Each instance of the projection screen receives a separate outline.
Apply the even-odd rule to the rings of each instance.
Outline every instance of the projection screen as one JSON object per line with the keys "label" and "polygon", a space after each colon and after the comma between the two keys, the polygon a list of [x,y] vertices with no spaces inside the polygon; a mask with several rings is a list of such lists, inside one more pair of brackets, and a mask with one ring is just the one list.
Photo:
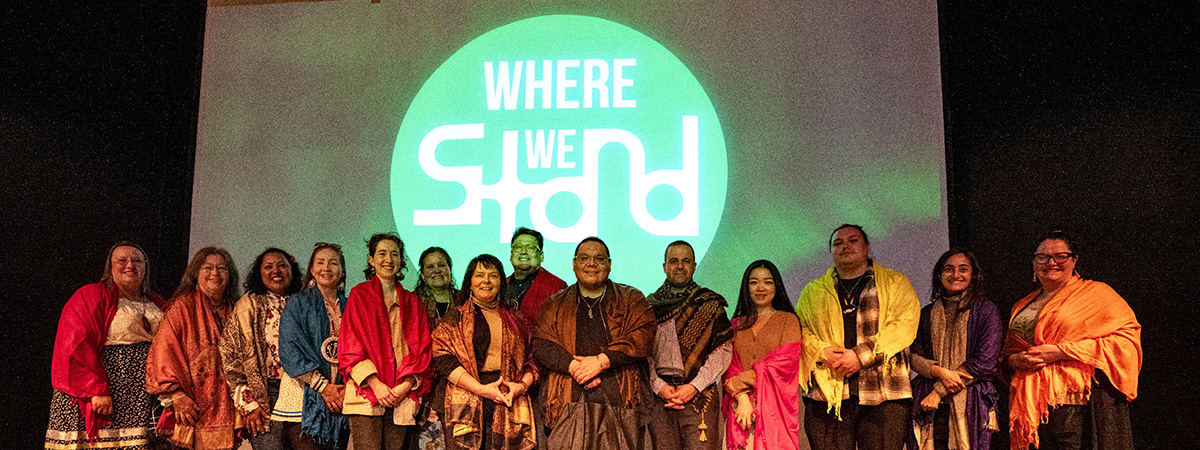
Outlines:
{"label": "projection screen", "polygon": [[779,265],[793,301],[804,284],[829,268],[828,235],[840,223],[858,223],[869,232],[875,261],[906,273],[922,297],[928,297],[930,267],[948,244],[936,2],[744,1],[591,2],[573,1],[494,2],[385,0],[227,4],[210,1],[205,32],[191,230],[191,250],[212,244],[230,249],[243,275],[259,251],[275,245],[295,254],[303,268],[315,241],[344,245],[351,286],[363,280],[367,237],[376,232],[397,231],[412,261],[404,284],[411,288],[417,280],[416,257],[429,245],[448,249],[459,285],[468,260],[484,252],[508,261],[510,233],[520,225],[538,229],[546,236],[544,267],[572,284],[571,257],[583,237],[597,235],[611,247],[612,279],[651,293],[663,282],[662,257],[666,244],[681,238],[692,244],[699,262],[695,280],[725,295],[733,308],[745,266],[765,258]]}

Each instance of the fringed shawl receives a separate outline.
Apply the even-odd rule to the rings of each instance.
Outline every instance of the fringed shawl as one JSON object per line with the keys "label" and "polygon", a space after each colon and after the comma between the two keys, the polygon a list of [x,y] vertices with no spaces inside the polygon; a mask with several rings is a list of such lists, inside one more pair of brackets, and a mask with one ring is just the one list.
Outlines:
{"label": "fringed shawl", "polygon": [[[79,409],[84,419],[85,428],[89,441],[96,442],[98,430],[110,424],[109,418],[93,412],[91,398],[97,396],[111,396],[103,360],[102,350],[107,339],[109,328],[118,308],[120,293],[115,283],[106,281],[83,286],[76,291],[64,306],[59,321],[52,358],[51,379],[53,388],[71,396],[72,400]],[[162,309],[166,307],[162,297],[149,292],[146,297]]]}
{"label": "fringed shawl", "polygon": [[[1012,449],[1026,449],[1030,444],[1039,445],[1038,426],[1047,419],[1049,408],[1070,393],[1089,394],[1096,369],[1103,371],[1117,389],[1131,401],[1137,397],[1138,378],[1142,361],[1140,338],[1141,326],[1127,303],[1107,284],[1075,277],[1048,301],[1040,313],[1034,333],[1035,342],[1028,343],[1010,331],[1001,354],[1002,359],[1036,345],[1055,344],[1069,357],[1034,371],[1017,371],[1012,378],[1010,389],[1010,436]],[[1034,291],[1013,305],[1013,317],[1039,295],[1040,291]]]}
{"label": "fringed shawl", "polygon": [[[279,343],[279,352],[281,364],[288,375],[295,378],[315,370],[332,383],[338,384],[330,362],[326,360],[322,348],[330,334],[330,321],[321,291],[314,286],[291,295],[281,317]],[[339,440],[341,433],[347,426],[347,419],[343,415],[330,411],[320,392],[305,384],[301,422],[302,433],[311,436],[324,448],[333,448]],[[339,294],[338,303],[339,310],[345,310],[347,298]]]}
{"label": "fringed shawl", "polygon": [[712,352],[733,338],[734,330],[725,312],[726,302],[722,296],[706,288],[701,287],[693,281],[687,289],[676,296],[671,295],[669,284],[665,283],[647,299],[652,306],[658,325],[668,321],[674,321],[680,352],[683,359],[684,378],[691,380],[695,377]]}
{"label": "fringed shawl", "polygon": [[198,410],[196,426],[189,427],[176,420],[170,440],[175,445],[190,449],[228,450],[236,447],[235,430],[242,427],[240,415],[236,412],[224,378],[218,345],[221,330],[209,299],[198,290],[194,295],[177,297],[166,313],[149,351],[147,361],[146,390],[151,394],[170,394],[181,392],[193,400]]}
{"label": "fringed shawl", "polygon": [[[799,448],[798,434],[799,426],[799,394],[797,388],[799,381],[802,342],[785,343],[771,351],[764,359],[752,365],[755,375],[755,383],[753,395],[755,408],[754,421],[754,450],[766,450],[770,444],[771,448]],[[737,423],[733,406],[735,398],[725,394],[722,404],[723,415],[726,422],[726,447],[733,450],[745,448],[748,438],[749,430],[742,429]],[[732,362],[722,379],[728,380],[743,372],[740,356],[734,351]],[[737,319],[732,322],[735,329]]]}
{"label": "fringed shawl", "polygon": [[[807,284],[800,295],[796,309],[802,326],[804,356],[801,360],[801,383],[805,390],[813,389],[811,381],[815,378],[816,384],[827,401],[828,409],[840,418],[840,411],[844,382],[844,378],[828,367],[816,365],[822,358],[823,349],[831,346],[842,347],[844,340],[844,331],[841,307],[836,289],[834,271],[832,267],[821,277]],[[908,279],[903,274],[874,263],[875,282],[879,303],[878,332],[875,338],[873,352],[883,361],[882,378],[889,378],[895,360],[914,340],[919,322],[920,308],[918,299]],[[896,398],[883,398],[890,401]]]}
{"label": "fringed shawl", "polygon": [[[966,358],[959,368],[945,367],[949,369],[961,369],[971,375],[972,379],[965,390],[965,411],[955,411],[960,415],[957,419],[966,423],[970,449],[990,449],[991,433],[989,427],[990,413],[996,409],[997,392],[994,383],[997,372],[997,360],[1003,331],[998,308],[990,300],[979,298],[969,310],[962,311],[958,314],[968,314],[966,326]],[[921,322],[917,337],[911,347],[912,353],[933,360],[938,360],[933,339],[932,318],[944,313],[939,300],[923,309],[921,313]],[[919,403],[934,390],[935,379],[918,376],[912,380],[913,396],[913,420],[919,425],[932,424],[934,411],[924,411]]]}
{"label": "fringed shawl", "polygon": [[[618,351],[632,358],[645,358],[651,351],[656,330],[654,316],[641,292],[630,286],[609,281],[604,294],[604,313],[610,336],[607,350]],[[533,337],[546,340],[559,345],[568,353],[575,355],[576,319],[577,306],[582,296],[577,285],[573,285],[549,297],[544,304],[534,328]],[[572,399],[572,389],[575,382],[569,375],[548,371],[544,379],[546,396],[546,420],[549,425],[555,423]],[[642,377],[635,365],[619,368],[620,392],[625,407],[636,408],[640,400]]]}
{"label": "fringed shawl", "polygon": [[[447,443],[448,448],[479,449],[483,442],[482,427],[491,427],[494,449],[527,450],[537,447],[530,399],[527,393],[515,398],[511,409],[497,403],[491,424],[483,424],[483,401],[488,401],[452,383],[446,383],[444,426],[451,428],[454,440]],[[470,376],[479,380],[479,362],[476,358],[473,341],[477,305],[471,301],[467,301],[445,317],[433,333],[433,357],[453,356]],[[502,324],[502,336],[491,336],[491,339],[501,339],[501,352],[500,371],[502,380],[519,383],[526,371],[537,373],[530,348],[530,330],[522,315],[504,308],[497,308]]]}
{"label": "fringed shawl", "polygon": [[[382,285],[377,276],[352,288],[343,317],[339,346],[339,372],[348,379],[353,368],[362,361],[369,360],[375,365],[378,379],[391,389],[409,375],[415,376],[421,383],[408,393],[409,398],[417,402],[428,389],[432,378],[430,333],[427,322],[427,312],[417,296],[396,283],[397,302],[401,310],[404,342],[409,346],[409,353],[397,364],[393,348],[388,312],[383,299]],[[375,405],[379,402],[371,388],[364,386],[357,386],[357,393]]]}

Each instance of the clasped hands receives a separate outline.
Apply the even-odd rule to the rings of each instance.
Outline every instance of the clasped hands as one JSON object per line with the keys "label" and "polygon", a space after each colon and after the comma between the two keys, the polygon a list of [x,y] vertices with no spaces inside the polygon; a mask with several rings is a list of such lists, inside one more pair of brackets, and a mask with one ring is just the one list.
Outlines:
{"label": "clasped hands", "polygon": [[511,408],[515,399],[521,396],[527,391],[528,387],[524,382],[515,382],[507,380],[502,377],[491,383],[485,384],[481,384],[475,393],[479,397],[484,398]]}
{"label": "clasped hands", "polygon": [[821,362],[835,372],[846,378],[861,370],[862,366],[858,356],[853,350],[834,346],[830,346],[822,349],[822,355]]}
{"label": "clasped hands", "polygon": [[371,375],[365,380],[377,399],[379,404],[385,407],[394,407],[400,404],[415,384],[415,377],[411,376],[407,376],[399,383],[394,387],[390,388],[375,375]]}
{"label": "clasped hands", "polygon": [[[970,374],[961,370],[952,370],[934,365],[930,373],[939,380],[948,393],[955,394],[963,390],[966,386],[973,378]],[[920,404],[921,408],[925,410],[932,410],[937,409],[943,397],[935,390],[925,397]]]}
{"label": "clasped hands", "polygon": [[600,385],[600,381],[599,374],[611,366],[607,355],[602,353],[594,356],[574,356],[572,361],[568,367],[568,371],[576,383],[583,385],[585,389],[592,389]]}
{"label": "clasped hands", "polygon": [[685,406],[698,392],[696,388],[690,384],[684,384],[677,386],[666,385],[658,392],[658,396],[665,401],[664,407],[677,410],[682,410]]}
{"label": "clasped hands", "polygon": [[1044,344],[1029,348],[1024,351],[1010,355],[1008,358],[1009,365],[1016,370],[1023,371],[1034,371],[1068,357],[1057,345],[1051,344]]}

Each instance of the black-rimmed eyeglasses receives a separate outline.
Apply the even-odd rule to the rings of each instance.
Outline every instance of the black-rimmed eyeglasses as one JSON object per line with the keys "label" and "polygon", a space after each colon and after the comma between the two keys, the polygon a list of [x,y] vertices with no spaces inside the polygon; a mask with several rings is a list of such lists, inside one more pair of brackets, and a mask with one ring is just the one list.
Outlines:
{"label": "black-rimmed eyeglasses", "polygon": [[1035,253],[1032,259],[1035,264],[1047,264],[1051,259],[1058,264],[1063,264],[1072,258],[1076,256],[1076,254],[1069,252],[1062,252],[1052,254]]}

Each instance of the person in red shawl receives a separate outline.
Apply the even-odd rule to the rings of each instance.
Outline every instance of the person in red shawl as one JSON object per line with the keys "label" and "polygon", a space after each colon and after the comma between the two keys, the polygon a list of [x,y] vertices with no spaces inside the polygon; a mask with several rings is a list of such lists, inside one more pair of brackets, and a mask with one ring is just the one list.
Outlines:
{"label": "person in red shawl", "polygon": [[446,379],[444,429],[446,448],[469,450],[488,449],[527,450],[536,447],[534,423],[528,390],[536,380],[537,372],[529,346],[531,329],[513,303],[505,297],[505,281],[502,263],[494,256],[486,254],[474,258],[468,266],[457,305],[441,322],[433,334],[434,365],[440,377]]}
{"label": "person in red shawl", "polygon": [[511,240],[510,262],[514,272],[507,278],[507,296],[517,304],[528,323],[533,324],[542,305],[549,296],[567,287],[563,280],[540,266],[545,256],[542,252],[544,241],[541,232],[521,226],[514,233]]}
{"label": "person in red shawl", "polygon": [[768,448],[799,449],[799,359],[801,355],[801,331],[798,317],[794,314],[779,271],[771,261],[759,260],[750,264],[744,273],[737,305],[732,319],[734,351],[732,362],[724,376],[725,397],[723,403],[723,412],[726,419],[726,447],[731,450],[751,449],[764,450]]}
{"label": "person in red shawl", "polygon": [[148,260],[144,251],[134,242],[121,241],[111,247],[100,282],[84,286],[77,290],[64,306],[59,323],[52,360],[51,380],[54,389],[45,448],[64,449],[110,448],[149,448],[155,434],[151,411],[155,400],[146,392],[142,382],[150,343],[162,318],[163,299],[148,289]]}
{"label": "person in red shawl", "polygon": [[230,281],[237,278],[237,272],[227,250],[207,246],[197,252],[187,267],[150,349],[146,365],[145,384],[147,392],[158,395],[160,400],[172,407],[159,422],[160,433],[170,434],[170,443],[179,448],[202,450],[226,450],[236,448],[240,442],[235,433],[242,425],[241,416],[237,413],[227,388],[218,343],[224,324],[228,323],[237,294],[236,285]]}
{"label": "person in red shawl", "polygon": [[432,376],[431,363],[431,343],[426,310],[417,295],[400,286],[406,264],[403,243],[395,233],[380,233],[372,236],[368,242],[368,267],[363,271],[368,280],[352,288],[343,317],[338,353],[339,372],[347,379],[343,411],[348,416],[352,446],[359,450],[386,449],[401,449],[412,433],[417,433],[415,416],[418,412],[421,395],[428,391]]}
{"label": "person in red shawl", "polygon": [[[1089,440],[1093,449],[1133,449],[1128,403],[1136,398],[1142,355],[1140,340],[1141,327],[1129,305],[1107,284],[1082,278],[1074,268],[1079,257],[1072,238],[1062,231],[1053,231],[1040,241],[1032,260],[1034,276],[1041,287],[1015,303],[1013,308],[1005,344],[1001,352],[1001,361],[1015,371],[1010,384],[1010,447],[1025,450],[1031,445],[1038,448],[1081,449]],[[1090,427],[1091,435],[1083,434]]]}

